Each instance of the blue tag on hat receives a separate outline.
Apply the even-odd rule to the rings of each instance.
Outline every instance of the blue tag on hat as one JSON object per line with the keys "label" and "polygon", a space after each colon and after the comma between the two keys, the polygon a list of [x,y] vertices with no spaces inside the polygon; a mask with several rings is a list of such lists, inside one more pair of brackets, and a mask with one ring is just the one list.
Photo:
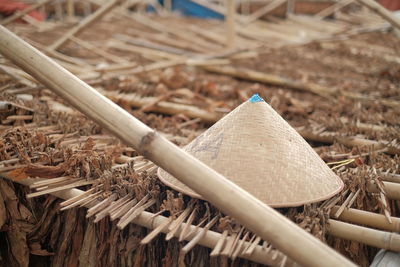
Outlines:
{"label": "blue tag on hat", "polygon": [[258,95],[260,94],[255,94],[248,100],[252,103],[262,102],[266,102],[265,101],[263,98]]}

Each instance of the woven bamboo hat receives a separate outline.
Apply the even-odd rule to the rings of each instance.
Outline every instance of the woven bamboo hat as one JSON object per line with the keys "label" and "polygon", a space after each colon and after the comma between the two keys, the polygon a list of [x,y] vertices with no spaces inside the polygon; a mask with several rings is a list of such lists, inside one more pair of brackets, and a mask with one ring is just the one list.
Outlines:
{"label": "woven bamboo hat", "polygon": [[[190,143],[183,149],[194,156],[267,204],[273,207],[291,207],[324,200],[333,196],[342,190],[343,186],[342,180],[334,174],[311,147],[289,124],[258,95],[255,95],[247,101],[239,106]],[[179,181],[164,170],[158,169],[158,175],[161,181],[176,190],[196,198],[202,198],[201,196]]]}

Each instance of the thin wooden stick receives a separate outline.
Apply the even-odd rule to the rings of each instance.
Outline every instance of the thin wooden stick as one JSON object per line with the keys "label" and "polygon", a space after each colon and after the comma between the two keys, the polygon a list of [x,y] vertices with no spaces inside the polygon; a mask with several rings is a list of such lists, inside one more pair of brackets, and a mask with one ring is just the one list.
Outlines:
{"label": "thin wooden stick", "polygon": [[[150,109],[154,112],[158,112],[171,115],[182,114],[186,115],[190,118],[199,118],[207,122],[214,122],[220,119],[224,115],[215,112],[211,112],[189,105],[181,104],[165,101],[160,101]],[[156,98],[154,97],[141,97],[136,94],[132,93],[121,93],[110,91],[99,91],[104,95],[112,100],[117,103],[122,102],[127,104],[134,108],[141,108],[149,105],[155,102]]]}
{"label": "thin wooden stick", "polygon": [[261,8],[258,9],[253,13],[246,18],[244,23],[247,24],[251,23],[263,16],[272,11],[279,6],[286,2],[288,0],[279,0],[275,1],[272,1],[270,2],[266,5]]}
{"label": "thin wooden stick", "polygon": [[192,225],[194,219],[197,211],[198,207],[196,206],[191,213],[182,230],[179,237],[179,241],[183,241],[189,232],[189,226]]}
{"label": "thin wooden stick", "polygon": [[90,16],[87,17],[78,23],[75,27],[71,29],[60,38],[57,40],[51,45],[49,47],[50,50],[56,50],[60,47],[66,42],[67,42],[70,37],[75,35],[77,34],[95,22],[100,19],[109,11],[122,1],[120,0],[114,0],[110,1],[105,4],[94,13]]}
{"label": "thin wooden stick", "polygon": [[88,218],[94,215],[98,212],[104,209],[112,203],[117,197],[117,195],[116,194],[112,194],[112,195],[108,197],[94,206],[88,209],[87,213],[86,218]]}
{"label": "thin wooden stick", "polygon": [[[278,212],[265,204],[223,176],[181,149],[174,145],[165,138],[139,121],[126,111],[102,95],[8,30],[0,25],[0,53],[34,77],[103,127],[113,133],[125,143],[187,185],[225,213],[231,216],[248,229],[272,243],[279,249],[299,263],[308,266],[355,266],[352,262],[308,233],[303,230]],[[276,235],[281,232],[284,237]]]}
{"label": "thin wooden stick", "polygon": [[172,220],[171,216],[169,219],[170,220],[165,220],[164,222],[153,229],[146,237],[141,240],[140,244],[144,245],[149,243],[161,232],[166,231],[166,228],[171,224]]}
{"label": "thin wooden stick", "polygon": [[254,252],[254,248],[257,246],[261,239],[261,237],[257,236],[255,240],[249,248],[245,251],[244,250],[244,254],[246,254],[250,255]]}
{"label": "thin wooden stick", "polygon": [[400,19],[396,17],[393,13],[389,11],[377,2],[376,2],[372,0],[357,0],[357,1],[370,9],[375,12],[390,23],[392,24],[392,26],[400,30]]}
{"label": "thin wooden stick", "polygon": [[67,14],[69,19],[72,19],[75,15],[74,0],[67,0]]}
{"label": "thin wooden stick", "polygon": [[34,10],[39,8],[53,0],[44,0],[42,1],[30,6],[23,10],[15,13],[15,14],[7,18],[0,22],[1,25],[6,25],[24,16],[30,12]]}
{"label": "thin wooden stick", "polygon": [[58,187],[45,190],[39,192],[31,193],[27,195],[27,198],[31,198],[40,196],[51,193],[64,190],[67,189],[78,187],[86,185],[89,185],[94,183],[94,181],[86,181],[85,179],[81,179],[76,182],[70,183],[70,184]]}
{"label": "thin wooden stick", "polygon": [[100,191],[93,194],[91,194],[75,202],[70,204],[71,205],[64,206],[59,210],[65,210],[70,209],[74,207],[79,206],[79,205],[84,206],[84,204],[91,201],[95,199],[103,193],[104,192]]}
{"label": "thin wooden stick", "polygon": [[[76,197],[72,198],[69,199],[60,203],[60,206],[63,207],[64,207],[76,202],[77,201],[82,199],[92,194],[95,190],[95,188],[88,189],[85,193]],[[39,183],[36,183],[31,186],[38,184]],[[56,177],[55,179],[57,179]]]}
{"label": "thin wooden stick", "polygon": [[122,216],[131,208],[138,203],[136,199],[134,199],[123,205],[124,206],[119,207],[117,211],[109,212],[110,218],[111,222],[112,221]]}
{"label": "thin wooden stick", "polygon": [[227,45],[228,49],[234,49],[236,45],[235,46],[236,39],[235,22],[236,4],[235,0],[225,0],[226,10],[225,14],[225,18],[227,37]]}
{"label": "thin wooden stick", "polygon": [[117,226],[119,229],[123,229],[137,217],[144,211],[151,206],[155,204],[155,199],[151,199],[151,200],[134,210],[132,213],[129,213],[129,216],[124,220],[121,219],[118,223]]}
{"label": "thin wooden stick", "polygon": [[210,258],[211,257],[219,256],[221,251],[222,250],[225,243],[225,241],[228,236],[228,230],[224,230],[221,236],[221,237],[218,241],[214,248],[210,254]]}
{"label": "thin wooden stick", "polygon": [[124,196],[124,197],[112,202],[99,212],[96,215],[94,221],[95,224],[104,218],[108,215],[110,210],[111,210],[116,206],[117,206],[121,203],[132,197],[132,196],[128,194],[129,195]]}
{"label": "thin wooden stick", "polygon": [[342,0],[338,2],[337,2],[334,4],[325,9],[322,10],[316,14],[314,16],[321,19],[331,15],[336,12],[340,9],[354,2],[354,0]]}
{"label": "thin wooden stick", "polygon": [[217,214],[211,221],[207,223],[205,227],[201,228],[199,232],[181,249],[181,251],[183,254],[187,254],[205,235],[208,230],[218,221],[219,217]]}
{"label": "thin wooden stick", "polygon": [[177,219],[173,221],[169,227],[170,232],[168,233],[166,237],[166,242],[174,237],[176,232],[186,218],[189,215],[192,208],[191,206],[190,206],[186,208]]}

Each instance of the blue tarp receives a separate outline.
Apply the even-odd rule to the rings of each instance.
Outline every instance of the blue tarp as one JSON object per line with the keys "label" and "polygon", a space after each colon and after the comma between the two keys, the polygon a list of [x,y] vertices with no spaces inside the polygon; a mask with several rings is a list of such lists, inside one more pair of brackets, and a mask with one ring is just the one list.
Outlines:
{"label": "blue tarp", "polygon": [[[172,2],[172,7],[173,11],[176,11],[184,15],[203,18],[208,19],[219,19],[223,20],[224,16],[218,13],[198,4],[187,0],[171,0]],[[163,4],[163,0],[158,0],[160,4],[164,5]]]}

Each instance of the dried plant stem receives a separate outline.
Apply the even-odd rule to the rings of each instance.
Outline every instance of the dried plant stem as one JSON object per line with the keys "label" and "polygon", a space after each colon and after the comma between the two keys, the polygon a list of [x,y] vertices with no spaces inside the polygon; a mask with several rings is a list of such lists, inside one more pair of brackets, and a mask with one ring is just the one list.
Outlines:
{"label": "dried plant stem", "polygon": [[92,207],[88,209],[87,213],[86,218],[88,218],[94,215],[98,212],[104,209],[110,205],[117,197],[117,195],[116,194],[112,194],[112,195],[103,200]]}
{"label": "dried plant stem", "polygon": [[[220,119],[223,115],[214,112],[210,112],[193,106],[182,104],[174,103],[165,101],[161,101],[151,107],[151,111],[158,112],[170,115],[183,114],[191,118],[199,118],[207,122],[215,122]],[[112,100],[117,103],[124,103],[128,104],[132,107],[136,108],[140,108],[148,106],[158,99],[155,97],[141,97],[133,93],[129,94],[125,93],[125,94],[109,91],[104,91],[103,94]]]}
{"label": "dried plant stem", "polygon": [[189,232],[189,226],[192,225],[193,222],[197,211],[197,206],[195,206],[195,207],[191,213],[179,236],[179,241],[183,241],[188,234]]}
{"label": "dried plant stem", "polygon": [[146,237],[142,239],[140,243],[143,245],[146,244],[150,243],[160,232],[166,232],[168,231],[167,228],[171,223],[172,222],[172,218],[170,216],[169,220],[165,220],[164,222],[160,224],[151,231]]}
{"label": "dried plant stem", "polygon": [[187,208],[186,208],[177,219],[172,222],[168,229],[171,231],[167,234],[166,239],[167,241],[173,238],[176,232],[186,218],[189,215],[192,208],[191,206]]}
{"label": "dried plant stem", "polygon": [[218,221],[219,217],[220,216],[215,216],[212,220],[205,225],[205,227],[201,228],[191,240],[183,247],[181,251],[183,254],[187,254],[205,235],[208,230]]}
{"label": "dried plant stem", "polygon": [[219,256],[222,249],[228,236],[228,230],[224,230],[221,237],[218,241],[214,248],[210,254],[211,257]]}
{"label": "dried plant stem", "polygon": [[77,181],[66,185],[53,188],[33,193],[28,194],[27,197],[27,198],[31,198],[40,196],[51,193],[59,191],[64,191],[62,190],[88,185],[95,183],[95,181],[87,181],[84,179],[82,179]]}
{"label": "dried plant stem", "polygon": [[53,0],[44,0],[42,1],[30,6],[23,10],[15,13],[15,14],[7,18],[0,22],[1,25],[6,25],[24,16],[30,12],[34,10],[39,8]]}
{"label": "dried plant stem", "polygon": [[78,205],[84,206],[86,202],[87,203],[93,201],[95,199],[103,193],[104,192],[100,191],[93,194],[91,194],[75,202],[61,208],[60,210],[66,210],[75,207],[80,206]]}
{"label": "dried plant stem", "polygon": [[364,5],[370,9],[375,12],[390,23],[396,28],[400,30],[400,19],[396,17],[393,13],[389,11],[384,7],[378,3],[372,0],[356,0],[360,3]]}
{"label": "dried plant stem", "polygon": [[64,44],[70,37],[75,35],[77,34],[95,22],[100,19],[109,11],[122,1],[120,0],[113,0],[111,1],[110,1],[105,4],[94,13],[81,21],[75,27],[71,29],[60,38],[53,43],[49,48],[51,50],[56,50]]}

